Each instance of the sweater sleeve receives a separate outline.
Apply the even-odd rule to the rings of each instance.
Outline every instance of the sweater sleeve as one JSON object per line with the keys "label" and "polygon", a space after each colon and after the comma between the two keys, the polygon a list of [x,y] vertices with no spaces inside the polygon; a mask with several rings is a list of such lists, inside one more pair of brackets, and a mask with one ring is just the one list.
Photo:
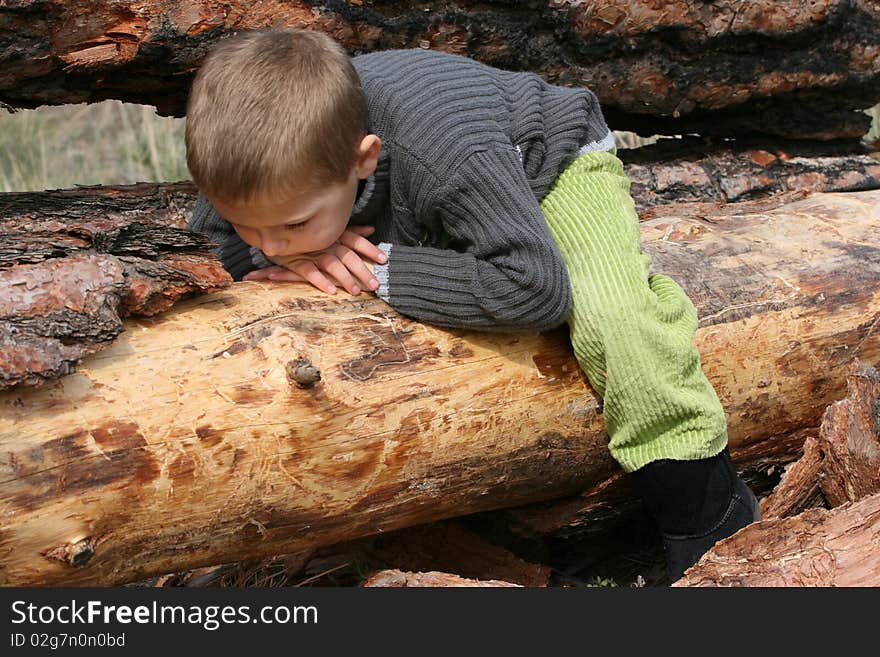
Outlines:
{"label": "sweater sleeve", "polygon": [[389,257],[386,264],[375,267],[381,285],[377,293],[398,311],[417,320],[441,326],[503,331],[520,329],[545,330],[558,326],[566,320],[571,306],[570,282],[562,257],[549,231],[539,205],[530,188],[516,150],[498,146],[474,153],[461,163],[447,184],[436,186],[433,193],[425,197],[423,212],[435,212],[455,249],[444,249],[396,244],[382,244]]}
{"label": "sweater sleeve", "polygon": [[217,245],[213,250],[225,268],[235,280],[239,280],[250,271],[270,265],[261,252],[243,242],[229,222],[222,218],[205,196],[200,193],[186,226],[188,230],[204,234]]}

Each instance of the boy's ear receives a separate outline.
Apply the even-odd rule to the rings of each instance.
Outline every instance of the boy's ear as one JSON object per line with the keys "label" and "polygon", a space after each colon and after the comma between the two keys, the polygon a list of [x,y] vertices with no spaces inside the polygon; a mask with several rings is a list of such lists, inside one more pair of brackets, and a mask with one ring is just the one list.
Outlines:
{"label": "boy's ear", "polygon": [[361,141],[358,148],[358,158],[356,166],[357,177],[363,179],[369,177],[376,169],[381,148],[381,140],[376,134],[368,134]]}

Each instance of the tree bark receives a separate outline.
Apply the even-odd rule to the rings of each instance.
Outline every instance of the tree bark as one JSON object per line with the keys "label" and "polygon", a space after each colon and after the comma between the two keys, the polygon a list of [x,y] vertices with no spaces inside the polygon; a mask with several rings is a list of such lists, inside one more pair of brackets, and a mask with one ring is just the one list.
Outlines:
{"label": "tree bark", "polygon": [[776,518],[759,522],[744,528],[731,537],[719,543],[672,586],[880,586],[880,546],[877,538],[880,533],[880,494],[875,494],[855,503],[848,503],[832,510],[811,509],[791,518]]}
{"label": "tree bark", "polygon": [[[16,388],[0,395],[0,584],[116,584],[176,570],[302,550],[448,517],[538,501],[597,487],[620,471],[608,454],[600,407],[579,371],[564,330],[543,334],[482,334],[438,329],[404,319],[375,297],[326,296],[303,285],[236,283],[229,290],[182,302],[159,317],[128,319],[125,331],[111,348],[84,360],[78,372],[35,389]],[[654,257],[654,269],[676,277],[699,308],[700,328],[695,339],[706,370],[728,412],[731,444],[743,455],[758,448],[772,452],[780,436],[817,425],[824,407],[842,396],[846,366],[855,356],[870,364],[880,362],[880,263],[877,259],[880,191],[851,194],[822,194],[764,214],[706,214],[652,219],[641,225],[645,248]],[[305,363],[321,374],[312,384],[295,379]]]}
{"label": "tree bark", "polygon": [[853,502],[875,493],[880,493],[880,373],[874,368],[857,364],[848,378],[849,393],[847,398],[830,406],[824,415],[820,430],[820,438],[823,457],[818,479],[822,493],[832,507],[848,502]]}
{"label": "tree bark", "polygon": [[822,453],[818,438],[811,434],[805,441],[801,458],[787,466],[779,483],[770,495],[761,500],[761,517],[767,519],[777,517],[781,518],[793,516],[809,508],[826,507],[826,502],[819,486],[819,474],[822,464]]}
{"label": "tree bark", "polygon": [[846,398],[831,405],[824,414],[817,436],[809,436],[805,443],[803,456],[787,468],[778,486],[761,504],[762,517],[787,517],[814,506],[836,507],[846,502],[853,502],[880,491],[880,375],[874,368],[855,362],[847,379],[848,393]]}
{"label": "tree bark", "polygon": [[869,118],[856,108],[869,108],[880,100],[880,4],[872,0],[788,0],[767,5],[744,0],[655,2],[646,0],[507,2],[455,2],[403,3],[394,0],[313,2],[272,0],[110,2],[106,0],[24,0],[0,6],[0,101],[13,106],[90,102],[110,98],[155,105],[161,114],[183,115],[188,87],[209,46],[228,33],[275,25],[326,31],[353,53],[419,46],[467,55],[502,68],[534,71],[556,84],[589,86],[597,92],[612,127],[647,134],[705,134],[736,136],[751,132],[798,138],[828,139],[861,137],[868,131]]}
{"label": "tree bark", "polygon": [[631,181],[631,192],[638,211],[642,213],[655,206],[688,202],[740,203],[770,197],[767,203],[755,207],[758,212],[792,201],[792,196],[812,192],[863,191],[880,188],[880,153],[858,153],[846,148],[826,146],[824,152],[811,144],[785,142],[756,144],[747,142],[735,149],[728,145],[680,140],[664,140],[654,145],[618,151]]}
{"label": "tree bark", "polygon": [[89,188],[33,193],[0,194],[0,376],[0,389],[18,384],[36,384],[71,372],[82,357],[109,346],[122,330],[122,316],[150,316],[165,310],[186,293],[219,290],[232,281],[208,247],[209,243],[203,236],[183,230],[192,201],[193,186],[186,184],[142,184],[123,187]]}
{"label": "tree bark", "polygon": [[416,572],[396,570],[383,570],[372,575],[364,582],[363,587],[451,587],[455,588],[468,587],[519,587],[523,585],[501,580],[483,580],[464,578],[454,574],[434,571],[422,572]]}

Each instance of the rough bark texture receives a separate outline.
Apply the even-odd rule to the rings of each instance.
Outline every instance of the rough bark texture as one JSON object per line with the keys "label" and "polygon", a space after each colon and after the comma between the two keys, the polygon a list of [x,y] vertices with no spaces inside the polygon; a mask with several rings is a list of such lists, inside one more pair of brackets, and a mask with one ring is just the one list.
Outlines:
{"label": "rough bark texture", "polygon": [[836,507],[846,502],[851,502],[880,491],[880,376],[876,369],[855,361],[847,378],[848,393],[846,398],[829,406],[823,416],[818,436],[809,436],[805,442],[802,457],[787,468],[779,484],[770,496],[762,501],[762,517],[787,517],[814,506]]}
{"label": "rough bark texture", "polygon": [[129,315],[150,316],[167,309],[185,293],[222,289],[232,280],[209,250],[206,238],[183,230],[194,192],[191,183],[162,185],[142,184],[123,187],[87,188],[46,192],[0,194],[0,388],[21,384],[35,384],[71,372],[81,357],[107,347],[123,329],[121,318]]}
{"label": "rough bark texture", "polygon": [[822,452],[817,437],[810,435],[804,443],[802,457],[786,467],[780,482],[770,495],[761,500],[761,517],[767,519],[777,517],[781,518],[793,516],[809,508],[825,507],[826,503],[819,486],[819,474],[822,463]]}
{"label": "rough bark texture", "polygon": [[802,143],[782,143],[732,148],[724,145],[691,140],[665,140],[651,146],[618,151],[631,181],[631,192],[640,213],[658,205],[687,202],[745,202],[775,194],[777,206],[793,200],[790,195],[810,192],[863,191],[880,188],[880,153],[859,153],[842,144],[819,151],[816,146]]}
{"label": "rough bark texture", "polygon": [[114,2],[107,0],[21,0],[0,5],[0,101],[19,107],[95,101],[110,98],[155,105],[162,114],[183,115],[189,83],[210,45],[227,33],[272,25],[309,28],[329,33],[353,53],[404,47],[434,48],[470,56],[503,68],[535,71],[556,84],[589,86],[598,93],[612,127],[647,134],[703,134],[736,135],[755,132],[798,138],[858,138],[867,132],[869,119],[855,108],[868,108],[880,101],[880,4],[874,0],[788,0],[766,4],[740,0],[699,1],[607,0],[574,3],[567,0],[405,3],[394,0],[355,1],[209,0]]}
{"label": "rough bark texture", "polygon": [[[619,471],[608,454],[599,405],[580,374],[565,333],[492,335],[442,330],[404,319],[375,298],[329,297],[302,285],[239,283],[228,290],[184,302],[158,317],[133,319],[113,346],[84,360],[78,372],[35,389],[17,388],[0,395],[0,584],[113,584],[182,569],[296,551],[453,516],[548,499],[599,486]],[[880,225],[880,192],[820,195],[765,214],[663,217],[642,224],[645,247],[654,257],[655,269],[675,276],[698,306],[701,327],[695,338],[706,370],[728,411],[730,440],[738,455],[772,452],[782,436],[817,425],[824,407],[843,396],[845,366],[856,356],[868,363],[880,362],[880,266],[876,247]],[[313,364],[322,378],[309,389],[291,384],[287,364],[305,359]]]}
{"label": "rough bark texture", "polygon": [[404,572],[400,570],[383,570],[369,577],[364,583],[363,587],[498,587],[518,587],[522,585],[505,581],[495,580],[480,580],[464,578],[454,574],[433,571],[425,572]]}
{"label": "rough bark texture", "polygon": [[857,501],[868,495],[880,492],[880,374],[872,367],[857,365],[848,378],[848,394],[847,398],[830,406],[824,415],[820,431],[820,438],[823,457],[819,480],[823,494],[832,507],[848,502]]}
{"label": "rough bark texture", "polygon": [[875,494],[855,503],[848,503],[832,510],[811,509],[791,518],[764,520],[744,528],[731,537],[719,543],[694,566],[674,586],[880,586],[880,494]]}

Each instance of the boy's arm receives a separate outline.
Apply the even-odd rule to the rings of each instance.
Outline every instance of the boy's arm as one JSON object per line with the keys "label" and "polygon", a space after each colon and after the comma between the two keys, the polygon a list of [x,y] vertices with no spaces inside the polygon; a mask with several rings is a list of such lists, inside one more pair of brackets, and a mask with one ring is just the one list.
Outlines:
{"label": "boy's arm", "polygon": [[400,312],[421,321],[443,326],[493,330],[531,329],[546,330],[562,324],[567,318],[571,304],[570,282],[564,263],[526,178],[516,150],[497,147],[472,154],[458,168],[455,177],[426,200],[422,212],[436,211],[456,250],[386,244],[379,245],[389,255],[388,263],[373,267],[380,284],[377,294]]}
{"label": "boy's arm", "polygon": [[239,280],[246,274],[255,269],[272,265],[265,258],[260,251],[251,247],[242,241],[231,225],[220,216],[205,196],[199,193],[195,206],[186,226],[187,230],[202,233],[218,245],[213,250],[234,280]]}

